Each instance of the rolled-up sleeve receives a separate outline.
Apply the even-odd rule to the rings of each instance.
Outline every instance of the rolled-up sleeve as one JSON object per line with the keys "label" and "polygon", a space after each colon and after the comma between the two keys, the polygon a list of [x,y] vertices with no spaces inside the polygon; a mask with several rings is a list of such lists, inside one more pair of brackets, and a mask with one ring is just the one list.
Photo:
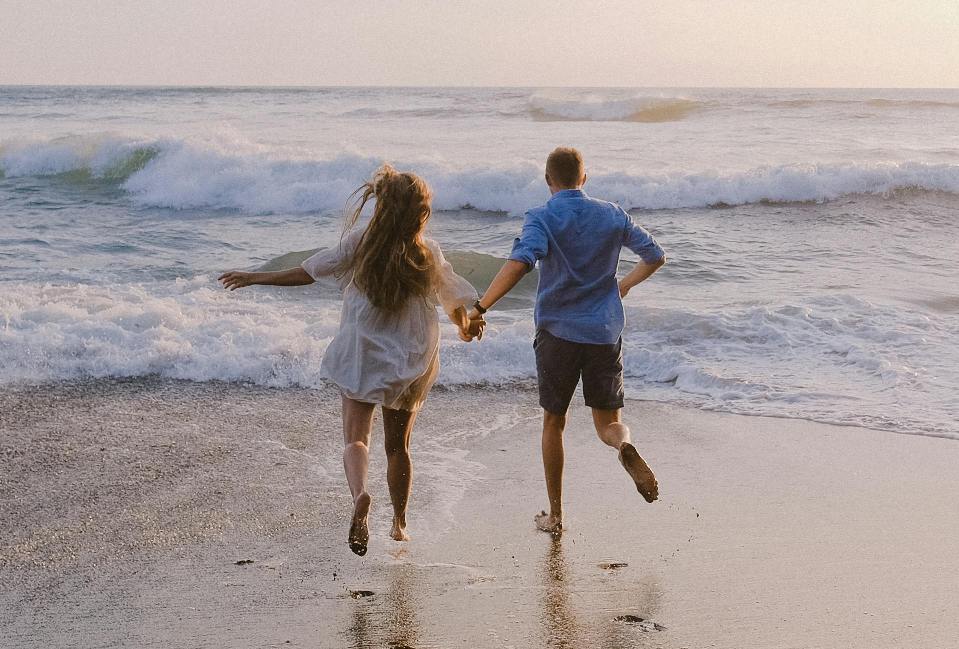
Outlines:
{"label": "rolled-up sleeve", "polygon": [[545,229],[536,216],[527,212],[520,238],[516,238],[508,259],[521,262],[527,265],[527,271],[531,271],[535,266],[536,262],[546,256],[548,249],[548,241]]}
{"label": "rolled-up sleeve", "polygon": [[646,263],[654,263],[665,257],[665,252],[650,233],[642,227],[635,223],[630,215],[624,212],[623,214],[625,218],[623,245],[630,250],[635,253]]}

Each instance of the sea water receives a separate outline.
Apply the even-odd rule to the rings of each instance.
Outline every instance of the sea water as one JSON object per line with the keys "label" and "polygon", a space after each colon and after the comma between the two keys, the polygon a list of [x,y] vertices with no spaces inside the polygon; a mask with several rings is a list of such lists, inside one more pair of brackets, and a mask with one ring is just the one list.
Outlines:
{"label": "sea water", "polygon": [[[331,282],[300,288],[257,287],[229,293],[215,281],[223,270],[293,266],[311,250],[337,244],[347,196],[385,160],[423,176],[436,192],[431,230],[459,271],[482,290],[507,255],[527,209],[548,199],[542,164],[555,145],[575,145],[585,154],[590,195],[621,203],[667,250],[669,264],[627,297],[624,345],[628,396],[747,414],[796,417],[959,439],[959,90],[271,88],[0,87],[0,384],[51,383],[83,377],[165,376],[198,381],[239,381],[274,386],[317,386],[323,351],[338,328],[339,294]],[[463,345],[448,325],[443,328],[441,384],[450,387],[527,385],[535,376],[532,348],[535,275],[490,315],[485,340]],[[636,257],[624,253],[623,272]]]}

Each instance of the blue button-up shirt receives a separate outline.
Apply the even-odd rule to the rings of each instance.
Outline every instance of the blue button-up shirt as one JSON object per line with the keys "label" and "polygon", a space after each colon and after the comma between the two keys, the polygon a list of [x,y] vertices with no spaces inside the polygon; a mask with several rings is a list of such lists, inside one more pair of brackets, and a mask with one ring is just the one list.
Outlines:
{"label": "blue button-up shirt", "polygon": [[534,318],[538,329],[545,329],[554,336],[574,342],[601,344],[615,343],[623,333],[625,317],[616,276],[620,253],[624,246],[637,254],[644,262],[653,263],[664,257],[664,251],[646,230],[634,223],[630,215],[617,205],[589,197],[582,190],[570,189],[556,192],[544,206],[529,210],[526,214],[521,236],[515,240],[510,259],[526,263],[530,271],[539,261],[540,273]]}

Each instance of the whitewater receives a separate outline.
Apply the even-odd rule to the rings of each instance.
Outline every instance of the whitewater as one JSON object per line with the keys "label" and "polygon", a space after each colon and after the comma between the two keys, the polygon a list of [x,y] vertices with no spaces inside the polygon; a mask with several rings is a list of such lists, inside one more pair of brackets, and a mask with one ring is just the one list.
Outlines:
{"label": "whitewater", "polygon": [[[580,147],[588,161],[588,193],[622,204],[663,243],[671,263],[626,300],[626,395],[746,414],[804,418],[959,439],[959,287],[959,91],[861,90],[229,88],[88,88],[0,87],[0,386],[99,377],[161,376],[198,381],[232,381],[274,386],[320,386],[319,361],[338,324],[339,300],[335,285],[223,292],[214,280],[224,269],[292,266],[312,250],[337,243],[346,197],[384,160],[421,174],[436,191],[432,231],[458,270],[481,289],[489,282],[519,231],[524,211],[549,197],[541,176],[546,153],[559,143]],[[534,378],[531,317],[535,275],[490,315],[490,333],[481,344],[462,345],[444,324],[440,384],[454,390],[479,385],[529,385]],[[624,272],[635,259],[624,254]]]}

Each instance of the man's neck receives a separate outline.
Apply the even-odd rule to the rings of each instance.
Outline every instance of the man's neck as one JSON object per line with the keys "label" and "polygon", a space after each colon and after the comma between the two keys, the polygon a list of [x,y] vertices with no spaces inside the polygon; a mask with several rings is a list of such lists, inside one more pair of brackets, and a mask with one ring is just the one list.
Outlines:
{"label": "man's neck", "polygon": [[579,186],[567,187],[556,187],[550,186],[551,196],[562,191],[568,191],[573,190],[578,191],[582,191],[583,185],[577,185]]}

